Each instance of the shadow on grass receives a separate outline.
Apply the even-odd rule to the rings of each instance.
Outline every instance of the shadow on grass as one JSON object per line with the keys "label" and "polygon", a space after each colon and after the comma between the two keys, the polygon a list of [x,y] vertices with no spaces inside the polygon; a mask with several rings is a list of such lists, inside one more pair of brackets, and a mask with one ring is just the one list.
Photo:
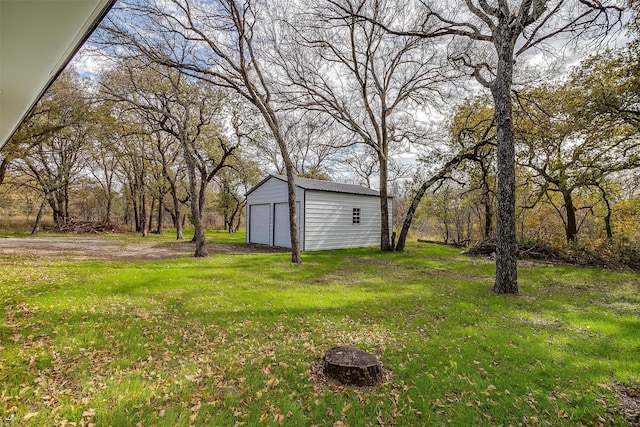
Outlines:
{"label": "shadow on grass", "polygon": [[[3,379],[9,394],[18,394],[25,384],[37,384],[38,396],[64,391],[44,388],[43,384],[72,384],[74,392],[63,406],[71,421],[79,422],[87,408],[96,408],[98,424],[145,421],[159,425],[188,424],[191,416],[197,423],[231,425],[235,422],[277,424],[281,421],[291,425],[332,424],[345,418],[353,426],[392,422],[403,425],[445,424],[450,421],[455,425],[527,424],[570,425],[596,423],[601,416],[614,425],[623,422],[611,412],[612,392],[605,387],[614,379],[637,378],[640,371],[637,305],[621,309],[589,301],[600,300],[622,286],[638,290],[638,279],[621,276],[607,284],[588,283],[589,289],[578,291],[583,284],[558,274],[580,275],[569,270],[526,269],[527,278],[523,297],[497,296],[491,290],[491,266],[474,260],[434,258],[425,253],[383,255],[369,249],[306,255],[303,266],[291,266],[285,254],[224,256],[205,260],[184,259],[149,263],[84,263],[64,282],[47,290],[29,287],[13,301],[33,307],[32,312],[15,313],[0,340],[7,354]],[[370,393],[341,389],[317,390],[308,382],[309,368],[328,347],[351,343],[379,355],[393,374],[391,382]],[[35,396],[21,395],[30,408],[47,412]],[[563,287],[548,287],[548,277],[565,280]]]}

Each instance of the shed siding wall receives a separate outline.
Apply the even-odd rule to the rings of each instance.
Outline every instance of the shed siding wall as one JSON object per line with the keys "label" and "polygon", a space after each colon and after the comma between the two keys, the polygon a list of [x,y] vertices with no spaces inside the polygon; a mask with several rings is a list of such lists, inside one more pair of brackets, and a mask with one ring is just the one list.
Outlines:
{"label": "shed siding wall", "polygon": [[[271,178],[257,188],[247,196],[246,212],[251,212],[250,207],[252,205],[269,204],[272,220],[274,217],[275,204],[280,203],[288,203],[288,198],[287,183],[275,178]],[[296,196],[297,206],[299,210],[298,217],[302,221],[299,221],[300,241],[301,249],[304,249],[304,233],[305,227],[302,213],[305,209],[304,202],[304,190],[297,187]],[[274,226],[273,221],[270,221],[269,234],[269,245],[274,246]],[[251,232],[250,228],[251,218],[246,220],[247,226],[247,236],[246,240],[248,244]]]}
{"label": "shed siding wall", "polygon": [[[380,242],[380,206],[379,197],[307,190],[306,194],[305,227],[305,250],[315,250],[370,246],[378,246]],[[353,208],[360,208],[360,224],[353,224]],[[389,199],[389,212],[392,212],[392,199]]]}

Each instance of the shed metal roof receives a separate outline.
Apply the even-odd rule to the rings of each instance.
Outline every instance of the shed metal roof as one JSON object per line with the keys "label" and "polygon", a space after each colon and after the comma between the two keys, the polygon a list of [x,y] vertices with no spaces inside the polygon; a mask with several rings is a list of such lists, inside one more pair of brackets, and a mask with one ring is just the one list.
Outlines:
{"label": "shed metal roof", "polygon": [[[337,183],[335,182],[318,180],[303,178],[296,178],[295,180],[296,186],[306,190],[320,191],[341,193],[372,196],[379,196],[379,191],[357,185]],[[248,195],[271,178],[274,178],[282,181],[287,182],[286,176],[278,175],[269,175],[247,193]]]}

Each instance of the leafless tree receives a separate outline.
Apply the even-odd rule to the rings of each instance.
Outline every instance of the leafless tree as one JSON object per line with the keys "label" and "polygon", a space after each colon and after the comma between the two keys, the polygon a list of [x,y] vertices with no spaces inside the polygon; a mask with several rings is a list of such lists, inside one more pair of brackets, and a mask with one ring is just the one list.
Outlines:
{"label": "leafless tree", "polygon": [[220,92],[209,87],[203,87],[179,71],[156,64],[130,60],[120,62],[120,67],[112,72],[101,84],[106,95],[117,101],[124,102],[133,106],[134,112],[152,126],[151,130],[165,132],[177,140],[181,145],[189,183],[190,203],[196,247],[195,257],[203,257],[207,255],[203,218],[206,196],[206,187],[220,170],[228,166],[228,160],[237,146],[229,142],[220,133],[215,119],[220,112],[222,100]]}
{"label": "leafless tree", "polygon": [[90,142],[91,146],[87,158],[87,162],[88,170],[99,187],[104,198],[104,214],[102,220],[110,223],[113,207],[113,202],[117,194],[117,168],[118,162],[116,146],[121,143],[122,133],[122,129],[113,113],[112,104],[106,102],[98,101],[97,111],[96,115],[100,120],[94,120],[93,127],[92,137]]}
{"label": "leafless tree", "polygon": [[[376,179],[379,175],[379,169],[378,158],[374,150],[369,147],[361,145],[356,145],[340,151],[340,161],[343,168],[356,184],[372,188],[376,187]],[[400,161],[390,156],[388,163],[388,183],[392,183],[407,178],[414,166],[408,164],[404,164]]]}
{"label": "leafless tree", "polygon": [[[327,117],[318,113],[294,109],[283,115],[281,123],[293,167],[297,176],[315,179],[329,179],[333,174],[336,163],[340,161],[342,148],[351,146],[353,138],[344,132],[343,128]],[[246,136],[248,148],[264,169],[272,170],[281,175],[286,175],[285,165],[278,145],[265,125],[263,120],[257,121],[249,112],[245,112],[245,117],[242,118],[243,126],[242,134]]]}
{"label": "leafless tree", "polygon": [[408,19],[399,2],[385,1],[347,0],[347,6],[330,2],[316,3],[300,2],[302,11],[291,28],[295,45],[280,51],[281,64],[288,77],[296,86],[289,91],[290,100],[305,108],[327,114],[351,133],[357,143],[366,144],[376,154],[379,181],[381,216],[381,233],[380,248],[384,251],[393,250],[390,238],[388,196],[390,149],[397,144],[415,142],[415,122],[411,114],[423,104],[432,101],[444,82],[449,81],[451,77],[436,49],[428,45],[419,37],[398,37],[386,31],[380,26],[356,16],[343,14],[343,7],[363,14],[374,16],[386,25],[396,25]]}
{"label": "leafless tree", "polygon": [[[282,127],[281,116],[268,67],[264,59],[264,52],[272,41],[267,22],[263,18],[271,5],[250,0],[239,2],[232,0],[219,0],[212,2],[196,0],[171,0],[167,1],[127,0],[119,4],[111,18],[103,26],[103,32],[118,41],[116,50],[136,52],[161,65],[178,69],[204,82],[232,90],[254,106],[265,121],[280,150],[287,176],[292,263],[301,263],[295,196],[295,170],[291,160]],[[175,48],[186,45],[187,49]]]}
{"label": "leafless tree", "polygon": [[316,179],[330,179],[333,164],[338,160],[338,154],[343,148],[351,145],[353,139],[350,135],[346,135],[343,129],[337,125],[333,119],[317,112],[301,111],[293,111],[282,121],[287,142],[290,147],[290,153],[297,175],[307,178]]}

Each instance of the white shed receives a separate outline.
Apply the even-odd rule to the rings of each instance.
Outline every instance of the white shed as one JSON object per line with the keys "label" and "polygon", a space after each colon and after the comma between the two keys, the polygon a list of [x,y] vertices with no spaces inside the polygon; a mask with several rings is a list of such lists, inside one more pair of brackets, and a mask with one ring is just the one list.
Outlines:
{"label": "white shed", "polygon": [[[310,179],[296,178],[296,197],[301,250],[305,251],[356,247],[375,246],[380,245],[381,226],[379,192],[365,187]],[[264,244],[272,246],[290,247],[287,181],[285,176],[270,175],[258,184],[247,193],[246,216],[247,242]],[[389,197],[389,215],[390,229],[392,222],[392,198]]]}

